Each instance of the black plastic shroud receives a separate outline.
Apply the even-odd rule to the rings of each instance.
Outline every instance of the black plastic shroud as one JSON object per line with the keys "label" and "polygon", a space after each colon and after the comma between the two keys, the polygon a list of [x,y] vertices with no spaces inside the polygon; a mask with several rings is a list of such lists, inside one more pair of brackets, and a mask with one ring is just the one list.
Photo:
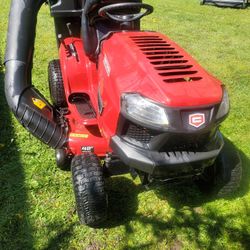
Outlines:
{"label": "black plastic shroud", "polygon": [[53,148],[62,148],[66,141],[66,134],[62,127],[56,123],[53,108],[49,103],[32,85],[31,75],[34,49],[35,34],[38,11],[45,0],[12,0],[10,12],[7,42],[7,47],[5,57],[5,66],[6,70],[5,77],[5,93],[8,104],[14,114],[18,120],[26,129],[43,142]]}

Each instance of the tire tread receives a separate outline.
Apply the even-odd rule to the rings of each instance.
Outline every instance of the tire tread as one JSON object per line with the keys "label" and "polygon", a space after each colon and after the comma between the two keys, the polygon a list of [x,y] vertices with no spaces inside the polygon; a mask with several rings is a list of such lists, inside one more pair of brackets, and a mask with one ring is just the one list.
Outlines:
{"label": "tire tread", "polygon": [[58,59],[56,59],[49,62],[48,71],[48,77],[50,92],[51,97],[53,105],[57,107],[66,107],[67,105],[65,94],[64,85],[61,71],[60,62]]}
{"label": "tire tread", "polygon": [[81,223],[93,227],[98,226],[105,221],[107,214],[107,199],[104,187],[104,181],[103,172],[100,166],[99,160],[95,154],[87,153],[82,155],[74,157],[71,164],[73,183],[75,194],[78,215]]}

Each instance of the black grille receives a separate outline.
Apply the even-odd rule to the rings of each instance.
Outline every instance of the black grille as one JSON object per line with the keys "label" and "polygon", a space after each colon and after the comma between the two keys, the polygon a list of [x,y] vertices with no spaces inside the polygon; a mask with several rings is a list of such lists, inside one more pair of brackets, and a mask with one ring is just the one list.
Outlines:
{"label": "black grille", "polygon": [[128,128],[125,135],[127,137],[135,140],[145,144],[149,143],[150,141],[154,136],[153,132],[148,129],[135,124],[132,124],[132,123],[128,125]]}
{"label": "black grille", "polygon": [[210,133],[204,133],[206,134],[192,135],[187,135],[189,134],[181,135],[172,135],[167,138],[166,141],[165,145],[161,148],[160,152],[198,152],[202,149],[204,149],[204,147],[207,143],[208,142],[210,137],[211,137]]}
{"label": "black grille", "polygon": [[152,143],[153,138],[154,144],[158,147],[155,150],[153,145],[151,145],[151,149],[159,152],[166,153],[185,152],[193,152],[193,153],[210,150],[207,146],[207,143],[213,138],[215,131],[205,132],[207,133],[191,134],[186,133],[184,134],[178,134],[170,132],[162,132],[154,130],[149,129],[139,125],[135,124],[130,121],[126,120],[123,124],[123,128],[121,134],[123,138],[131,143],[135,143],[136,144],[141,143],[143,147],[147,148],[147,144]]}

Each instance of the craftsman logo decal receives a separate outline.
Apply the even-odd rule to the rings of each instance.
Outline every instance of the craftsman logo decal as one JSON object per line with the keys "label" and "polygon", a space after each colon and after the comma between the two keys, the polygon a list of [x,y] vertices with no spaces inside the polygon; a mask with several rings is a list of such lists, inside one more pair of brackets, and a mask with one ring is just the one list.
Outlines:
{"label": "craftsman logo decal", "polygon": [[205,114],[200,113],[197,113],[189,115],[189,124],[194,127],[198,128],[204,124],[205,124]]}

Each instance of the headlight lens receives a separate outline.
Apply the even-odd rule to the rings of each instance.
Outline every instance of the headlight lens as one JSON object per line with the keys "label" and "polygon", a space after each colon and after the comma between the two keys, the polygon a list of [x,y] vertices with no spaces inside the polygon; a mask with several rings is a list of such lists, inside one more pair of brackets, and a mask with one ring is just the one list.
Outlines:
{"label": "headlight lens", "polygon": [[135,120],[143,123],[159,127],[166,126],[169,124],[168,118],[164,108],[159,106],[151,101],[143,97],[138,94],[126,94],[123,96],[122,103],[122,108],[125,113],[130,117]]}
{"label": "headlight lens", "polygon": [[227,115],[229,111],[230,107],[229,96],[227,91],[226,88],[223,88],[223,98],[217,113],[216,118],[216,119],[220,119]]}

